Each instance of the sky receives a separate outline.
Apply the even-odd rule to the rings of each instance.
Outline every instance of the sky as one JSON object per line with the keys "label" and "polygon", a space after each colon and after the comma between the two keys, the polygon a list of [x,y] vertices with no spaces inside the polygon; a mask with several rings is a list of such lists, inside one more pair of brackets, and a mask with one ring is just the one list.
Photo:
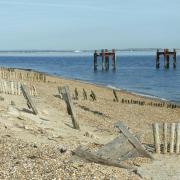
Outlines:
{"label": "sky", "polygon": [[0,50],[30,50],[28,49],[45,50],[47,49],[52,50],[90,49],[115,48],[119,49],[128,48],[180,48],[180,0],[0,0]]}

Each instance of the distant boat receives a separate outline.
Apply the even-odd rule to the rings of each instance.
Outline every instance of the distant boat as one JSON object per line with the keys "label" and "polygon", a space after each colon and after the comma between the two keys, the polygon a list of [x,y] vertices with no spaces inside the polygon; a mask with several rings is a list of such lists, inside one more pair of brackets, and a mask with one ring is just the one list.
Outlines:
{"label": "distant boat", "polygon": [[76,50],[73,51],[76,53],[80,53],[82,51]]}

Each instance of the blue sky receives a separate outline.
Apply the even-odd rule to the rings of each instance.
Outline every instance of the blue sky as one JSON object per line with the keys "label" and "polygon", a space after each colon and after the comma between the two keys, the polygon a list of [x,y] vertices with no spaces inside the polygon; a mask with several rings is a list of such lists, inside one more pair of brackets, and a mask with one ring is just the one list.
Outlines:
{"label": "blue sky", "polygon": [[155,47],[180,48],[180,0],[95,0],[15,0],[0,0],[0,50],[37,49],[81,49],[122,48],[142,48]]}

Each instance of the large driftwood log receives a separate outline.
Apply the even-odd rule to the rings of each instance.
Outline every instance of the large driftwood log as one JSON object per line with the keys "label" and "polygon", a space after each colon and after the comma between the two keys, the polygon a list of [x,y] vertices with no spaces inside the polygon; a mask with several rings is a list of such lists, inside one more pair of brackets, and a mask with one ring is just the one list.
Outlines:
{"label": "large driftwood log", "polygon": [[35,115],[39,114],[38,113],[37,109],[36,109],[35,105],[32,100],[29,94],[28,90],[26,86],[22,84],[21,87],[23,95],[27,101],[28,107],[30,107]]}

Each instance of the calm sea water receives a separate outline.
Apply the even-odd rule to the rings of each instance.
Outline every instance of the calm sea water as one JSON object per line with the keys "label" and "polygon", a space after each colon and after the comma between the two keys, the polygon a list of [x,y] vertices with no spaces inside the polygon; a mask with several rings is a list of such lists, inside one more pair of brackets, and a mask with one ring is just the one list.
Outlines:
{"label": "calm sea water", "polygon": [[117,88],[135,92],[140,94],[149,95],[161,98],[180,103],[180,63],[179,63],[180,56],[177,57],[177,68],[174,70],[171,62],[171,67],[167,70],[163,69],[163,61],[161,61],[161,67],[158,71],[155,67],[155,57],[152,55],[134,55],[130,56],[126,55],[121,56],[117,56],[117,71],[112,71],[110,66],[110,71],[101,71],[100,65],[98,71],[94,73],[93,66],[93,56],[70,56],[25,56],[27,57],[19,56],[0,56],[0,66],[8,67],[25,68],[32,69],[48,73],[53,75],[62,76],[67,78],[76,79],[89,82]]}

